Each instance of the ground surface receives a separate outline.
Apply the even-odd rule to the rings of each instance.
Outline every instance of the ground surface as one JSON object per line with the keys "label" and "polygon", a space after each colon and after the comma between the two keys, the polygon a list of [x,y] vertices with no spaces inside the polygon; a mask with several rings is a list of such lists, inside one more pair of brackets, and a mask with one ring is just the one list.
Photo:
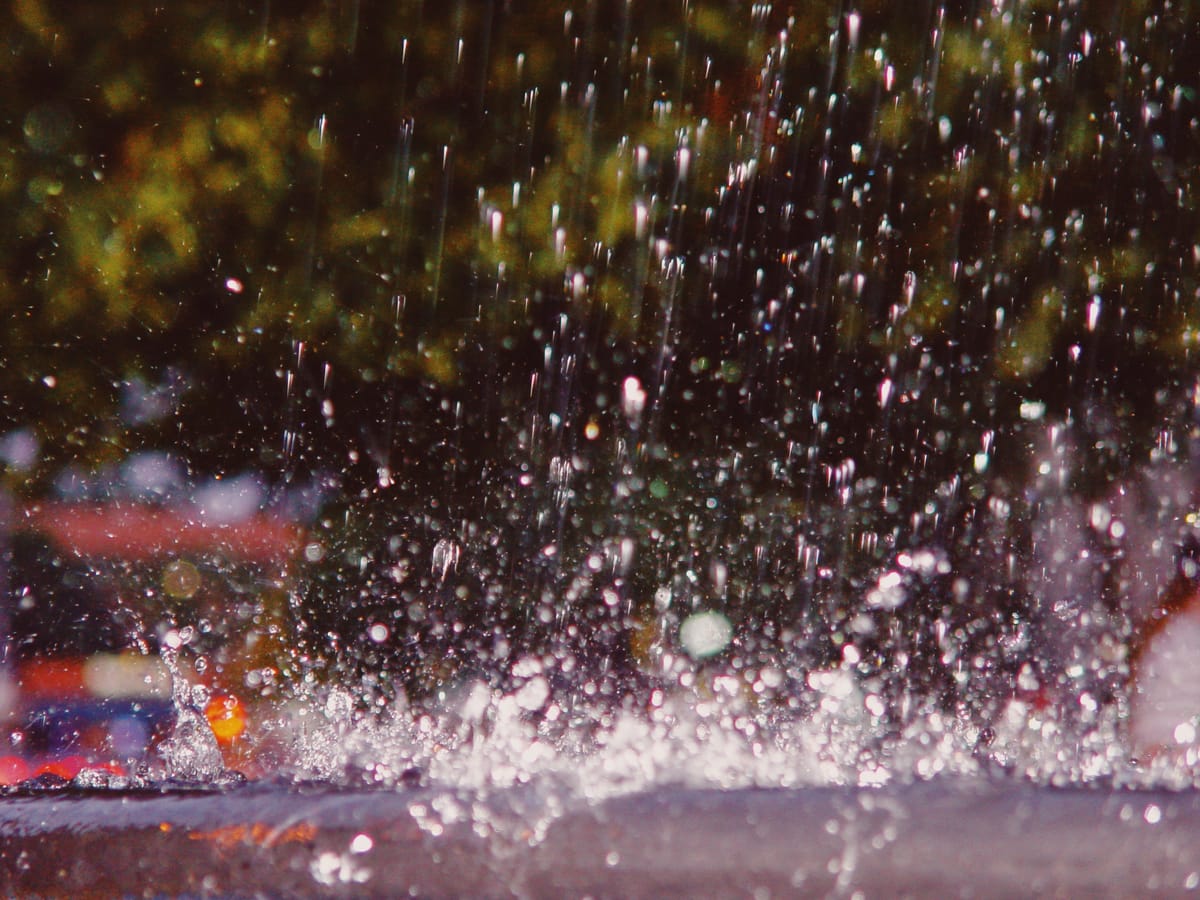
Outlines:
{"label": "ground surface", "polygon": [[1135,896],[1184,894],[1200,885],[1200,793],[1041,788],[1009,783],[937,781],[877,789],[827,788],[721,791],[665,788],[590,805],[552,800],[534,788],[482,798],[429,787],[374,792],[250,785],[227,792],[11,797],[0,802],[0,893],[56,895],[477,896],[845,896],[888,897]]}

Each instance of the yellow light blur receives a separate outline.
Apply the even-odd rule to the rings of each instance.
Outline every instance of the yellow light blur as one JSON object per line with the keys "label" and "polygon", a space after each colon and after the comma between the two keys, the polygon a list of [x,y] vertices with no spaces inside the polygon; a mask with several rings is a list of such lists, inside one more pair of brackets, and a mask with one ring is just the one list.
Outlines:
{"label": "yellow light blur", "polygon": [[246,724],[245,710],[237,696],[215,696],[206,706],[206,715],[218,743],[223,746],[229,745],[244,733]]}

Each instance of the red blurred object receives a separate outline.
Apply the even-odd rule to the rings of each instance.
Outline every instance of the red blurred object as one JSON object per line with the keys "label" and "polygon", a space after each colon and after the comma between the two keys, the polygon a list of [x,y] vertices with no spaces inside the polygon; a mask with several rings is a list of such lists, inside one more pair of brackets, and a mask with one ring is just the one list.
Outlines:
{"label": "red blurred object", "polygon": [[57,545],[82,558],[117,558],[128,561],[146,561],[172,554],[204,553],[219,548],[233,558],[257,563],[282,563],[295,556],[303,541],[303,530],[294,524],[261,513],[233,522],[209,521],[193,510],[133,505],[50,504],[33,505],[24,512],[27,525],[49,535]]}
{"label": "red blurred object", "polygon": [[126,775],[124,768],[118,764],[110,761],[98,762],[81,755],[74,754],[40,762],[29,777],[35,777],[46,774],[53,774],[69,780],[74,778],[84,769],[103,770],[116,775]]}
{"label": "red blurred object", "polygon": [[32,771],[29,762],[20,756],[10,755],[0,756],[0,786],[9,786],[17,784],[31,777]]}
{"label": "red blurred object", "polygon": [[43,697],[70,698],[83,696],[87,693],[84,681],[84,667],[85,661],[81,658],[46,657],[27,660],[18,665],[18,683],[24,693],[31,697]]}
{"label": "red blurred object", "polygon": [[35,777],[46,774],[57,775],[66,779],[74,778],[83,768],[87,767],[87,761],[83,756],[71,755],[40,763],[32,775]]}

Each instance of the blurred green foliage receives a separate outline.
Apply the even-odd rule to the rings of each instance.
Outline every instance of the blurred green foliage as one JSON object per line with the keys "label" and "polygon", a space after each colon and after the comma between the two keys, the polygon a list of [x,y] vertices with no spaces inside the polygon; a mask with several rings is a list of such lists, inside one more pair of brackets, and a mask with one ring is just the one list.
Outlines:
{"label": "blurred green foliage", "polygon": [[[452,384],[461,377],[463,348],[526,333],[531,302],[562,308],[621,339],[656,338],[663,314],[663,259],[680,259],[688,277],[674,321],[679,351],[729,345],[775,296],[794,319],[789,339],[825,361],[874,353],[877,364],[940,344],[968,343],[978,377],[1027,386],[1062,365],[1071,342],[1100,342],[1169,366],[1189,356],[1199,325],[1196,307],[1196,88],[1183,61],[1197,23],[1172,8],[1106,3],[1064,10],[1017,2],[975,11],[927,4],[917,13],[889,5],[686,3],[392,3],[383,8],[353,2],[276,5],[183,3],[143,8],[15,0],[4,42],[0,190],[8,215],[0,239],[0,305],[4,318],[0,393],[8,420],[43,431],[51,461],[104,459],[138,440],[112,418],[121,384],[136,375],[153,382],[167,365],[256,394],[301,341],[345,378],[371,383],[392,373]],[[276,445],[269,415],[235,446]],[[904,273],[915,275],[911,302],[900,302]],[[1086,326],[1098,296],[1102,327]]]}

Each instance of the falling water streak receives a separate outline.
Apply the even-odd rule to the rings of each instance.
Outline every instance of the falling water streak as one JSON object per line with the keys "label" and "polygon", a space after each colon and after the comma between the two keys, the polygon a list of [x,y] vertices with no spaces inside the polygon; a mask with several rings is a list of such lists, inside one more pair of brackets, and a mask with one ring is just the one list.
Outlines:
{"label": "falling water streak", "polygon": [[326,161],[326,145],[328,125],[327,115],[323,113],[318,116],[310,136],[310,145],[317,155],[316,174],[307,253],[306,278],[308,287],[312,288],[318,257],[318,245]]}
{"label": "falling water streak", "polygon": [[444,261],[446,228],[449,214],[450,192],[452,172],[452,157],[451,148],[448,144],[442,146],[441,161],[441,190],[436,222],[436,238],[434,248],[433,271],[431,286],[431,317],[435,323],[437,319],[437,312],[441,299],[441,283]]}

